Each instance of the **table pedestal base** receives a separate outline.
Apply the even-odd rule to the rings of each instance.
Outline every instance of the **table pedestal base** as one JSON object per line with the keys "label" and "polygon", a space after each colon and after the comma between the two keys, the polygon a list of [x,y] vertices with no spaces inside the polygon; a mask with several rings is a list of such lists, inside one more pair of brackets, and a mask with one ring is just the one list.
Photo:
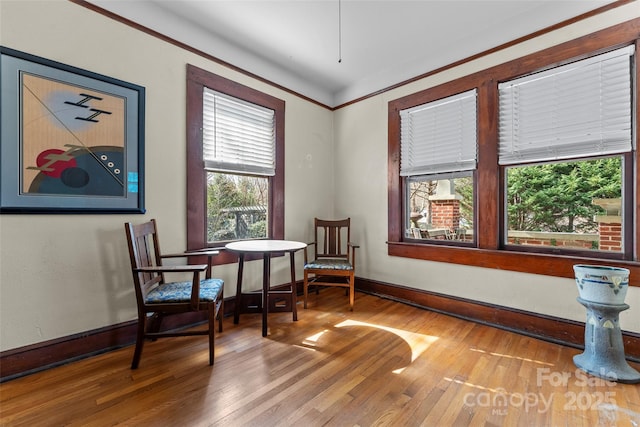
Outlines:
{"label": "table pedestal base", "polygon": [[611,381],[626,383],[640,383],[640,374],[628,364],[625,358],[621,330],[619,326],[619,313],[629,308],[628,304],[612,305],[595,303],[578,298],[578,302],[587,308],[587,319],[585,327],[585,349],[584,353],[574,356],[573,361],[577,367],[590,374]]}
{"label": "table pedestal base", "polygon": [[[290,265],[291,281],[289,290],[285,290],[271,289],[270,282],[270,275],[271,253],[266,251],[263,255],[263,290],[250,293],[242,293],[242,284],[245,253],[239,253],[239,262],[234,317],[234,324],[238,324],[241,312],[262,312],[262,336],[266,337],[268,333],[267,322],[267,316],[269,312],[292,312],[293,320],[297,322],[297,287],[295,277],[295,265],[294,252],[289,252],[290,260]],[[257,296],[259,305],[253,306],[248,304],[248,310],[243,310],[244,300]]]}

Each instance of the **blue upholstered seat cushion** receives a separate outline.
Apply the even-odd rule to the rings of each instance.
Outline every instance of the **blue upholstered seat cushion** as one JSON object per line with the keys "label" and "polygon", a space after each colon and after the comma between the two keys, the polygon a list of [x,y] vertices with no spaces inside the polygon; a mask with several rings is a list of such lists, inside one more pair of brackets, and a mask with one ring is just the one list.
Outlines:
{"label": "blue upholstered seat cushion", "polygon": [[[187,281],[183,282],[173,282],[160,285],[147,294],[146,304],[189,302],[191,298],[192,286],[192,281]],[[205,302],[211,302],[215,300],[223,289],[224,281],[220,279],[211,278],[200,281],[200,301]]]}
{"label": "blue upholstered seat cushion", "polygon": [[347,260],[343,259],[318,259],[308,263],[303,267],[306,269],[316,269],[339,270],[352,270],[353,268],[351,264]]}

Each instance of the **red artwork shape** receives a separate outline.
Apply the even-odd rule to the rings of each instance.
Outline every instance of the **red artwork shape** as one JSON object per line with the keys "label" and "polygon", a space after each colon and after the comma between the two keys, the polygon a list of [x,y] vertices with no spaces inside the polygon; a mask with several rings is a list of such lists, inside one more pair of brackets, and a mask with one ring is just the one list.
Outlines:
{"label": "red artwork shape", "polygon": [[74,157],[62,150],[56,149],[49,149],[40,153],[37,157],[36,164],[43,174],[56,178],[59,178],[64,170],[71,167],[75,167],[77,163]]}

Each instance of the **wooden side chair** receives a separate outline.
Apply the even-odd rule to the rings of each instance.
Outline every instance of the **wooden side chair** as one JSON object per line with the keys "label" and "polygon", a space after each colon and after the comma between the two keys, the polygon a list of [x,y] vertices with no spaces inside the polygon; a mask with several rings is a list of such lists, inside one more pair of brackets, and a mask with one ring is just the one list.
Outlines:
{"label": "wooden side chair", "polygon": [[[216,249],[163,255],[160,250],[156,220],[152,219],[148,222],[140,224],[125,223],[125,230],[128,244],[138,309],[138,319],[136,343],[131,368],[136,369],[139,363],[145,339],[150,338],[202,335],[209,335],[209,365],[214,364],[214,345],[215,319],[218,318],[218,329],[222,333],[223,297],[224,280],[211,278],[212,258],[220,252]],[[208,311],[208,329],[195,331],[160,331],[160,325],[164,316],[173,314],[198,311]],[[191,256],[208,257],[208,264],[180,265],[163,266],[162,260],[166,258],[187,257]],[[192,279],[188,281],[166,282],[165,273],[192,273]],[[200,277],[202,272],[206,272],[204,281]]]}
{"label": "wooden side chair", "polygon": [[[304,249],[304,280],[303,284],[304,298],[304,308],[307,308],[308,291],[309,285],[335,286],[348,288],[350,310],[353,310],[355,294],[354,289],[355,255],[355,249],[360,247],[350,241],[350,218],[339,220],[325,220],[314,218],[314,234],[315,240]],[[315,257],[311,258],[309,254],[312,246],[315,252]]]}

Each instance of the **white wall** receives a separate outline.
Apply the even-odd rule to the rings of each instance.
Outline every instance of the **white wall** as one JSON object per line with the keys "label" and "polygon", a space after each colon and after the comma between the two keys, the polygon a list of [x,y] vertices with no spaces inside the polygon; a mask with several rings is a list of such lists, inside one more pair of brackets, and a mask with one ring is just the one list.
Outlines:
{"label": "white wall", "polygon": [[[65,0],[27,1],[0,0],[0,45],[140,85],[146,87],[146,215],[0,215],[0,350],[6,350],[135,319],[135,301],[123,225],[127,221],[141,222],[153,218],[158,218],[164,253],[182,251],[186,244],[186,64],[189,63],[286,100],[285,199],[285,238],[307,241],[311,239],[313,216],[331,216],[333,208],[332,170],[333,166],[333,125],[330,111],[228,69]],[[226,280],[225,295],[234,295],[237,265],[218,268],[215,273]],[[247,288],[260,289],[261,262],[251,262],[246,269]],[[286,283],[289,274],[288,259],[273,260],[273,283]],[[301,255],[298,271],[301,277]]]}
{"label": "white wall", "polygon": [[[393,100],[528,54],[640,16],[639,2],[635,2],[588,20],[583,21],[453,69],[410,84],[338,110],[335,115],[336,163],[336,182],[340,183],[335,195],[336,212],[340,216],[350,215],[355,221],[356,233],[353,240],[362,245],[359,255],[360,264],[357,273],[359,277],[457,296],[578,321],[585,321],[585,309],[575,301],[578,294],[574,279],[506,271],[388,256],[385,242],[387,238],[387,126],[388,102]],[[622,329],[640,332],[640,288],[634,287],[629,290],[627,301],[631,308],[620,315]]]}

